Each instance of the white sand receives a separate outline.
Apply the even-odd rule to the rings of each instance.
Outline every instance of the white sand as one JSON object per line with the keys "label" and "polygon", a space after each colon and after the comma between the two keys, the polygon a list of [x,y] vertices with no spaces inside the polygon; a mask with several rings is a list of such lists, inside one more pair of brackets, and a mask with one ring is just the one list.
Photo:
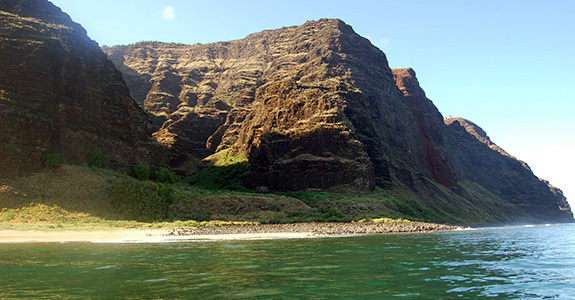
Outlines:
{"label": "white sand", "polygon": [[21,243],[44,242],[77,242],[81,241],[88,242],[100,242],[104,243],[123,242],[163,242],[192,240],[196,241],[203,240],[209,241],[228,240],[245,240],[268,239],[278,239],[307,238],[317,236],[312,233],[263,233],[241,234],[201,235],[175,236],[167,236],[168,230],[121,230],[99,231],[30,231],[0,230],[0,243]]}

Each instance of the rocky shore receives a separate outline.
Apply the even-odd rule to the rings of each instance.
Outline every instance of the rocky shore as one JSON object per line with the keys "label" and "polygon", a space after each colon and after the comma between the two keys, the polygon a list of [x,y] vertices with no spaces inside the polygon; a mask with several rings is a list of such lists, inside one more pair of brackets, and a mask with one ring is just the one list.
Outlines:
{"label": "rocky shore", "polygon": [[171,229],[124,229],[92,231],[88,230],[41,231],[29,230],[0,230],[0,243],[70,242],[145,242],[186,241],[195,240],[208,241],[270,239],[303,238],[330,236],[346,236],[372,234],[407,233],[415,233],[457,229],[457,226],[417,222],[403,223],[363,222],[361,223],[301,223],[289,224],[235,225],[223,224],[211,226],[191,227]]}
{"label": "rocky shore", "polygon": [[416,222],[405,223],[401,222],[394,223],[362,222],[360,223],[305,223],[283,224],[234,225],[228,225],[197,227],[176,228],[168,231],[167,236],[184,236],[207,235],[267,234],[268,233],[310,233],[314,235],[346,235],[369,234],[402,233],[411,233],[428,232],[444,230],[455,230],[457,226],[430,223]]}

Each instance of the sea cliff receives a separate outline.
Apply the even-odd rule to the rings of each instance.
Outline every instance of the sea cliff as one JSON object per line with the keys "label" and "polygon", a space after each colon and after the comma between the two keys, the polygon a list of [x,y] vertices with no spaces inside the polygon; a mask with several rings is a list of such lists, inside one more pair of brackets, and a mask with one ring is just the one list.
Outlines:
{"label": "sea cliff", "polygon": [[[412,68],[390,70],[386,55],[340,19],[323,19],[296,26],[258,32],[236,41],[192,45],[152,42],[101,48],[86,35],[86,31],[58,8],[46,0],[5,0],[0,3],[0,127],[0,177],[27,176],[48,166],[43,158],[58,157],[68,164],[86,164],[90,155],[96,151],[107,158],[107,167],[129,173],[137,166],[148,170],[171,169],[192,185],[173,195],[187,195],[187,189],[238,190],[253,194],[229,197],[179,198],[171,195],[159,211],[175,211],[180,218],[190,218],[208,210],[205,215],[225,215],[231,218],[242,216],[239,209],[234,215],[230,206],[257,204],[272,210],[282,211],[279,199],[284,196],[300,210],[332,217],[355,218],[391,213],[421,219],[455,223],[518,222],[573,222],[572,212],[561,191],[535,176],[526,163],[518,160],[493,143],[480,127],[465,119],[445,119],[423,91]],[[110,195],[119,184],[113,183],[106,188],[106,195]],[[213,203],[228,203],[229,207],[219,207]],[[126,186],[140,186],[123,181]]]}
{"label": "sea cliff", "polygon": [[399,185],[416,197],[423,207],[439,214],[459,216],[461,220],[490,220],[496,222],[530,219],[572,221],[570,209],[561,192],[535,176],[525,163],[518,161],[490,141],[481,138],[473,131],[465,129],[469,121],[445,120],[421,88],[413,68],[390,70],[386,55],[341,20],[323,19],[301,25],[256,33],[240,40],[201,45],[179,45],[151,42],[105,48],[105,52],[123,74],[134,98],[146,109],[156,116],[155,138],[172,149],[171,167],[182,172],[194,172],[207,164],[217,162],[221,155],[245,157],[247,164],[243,178],[245,186],[262,191],[318,190],[332,192],[371,193],[377,188],[388,189]]}

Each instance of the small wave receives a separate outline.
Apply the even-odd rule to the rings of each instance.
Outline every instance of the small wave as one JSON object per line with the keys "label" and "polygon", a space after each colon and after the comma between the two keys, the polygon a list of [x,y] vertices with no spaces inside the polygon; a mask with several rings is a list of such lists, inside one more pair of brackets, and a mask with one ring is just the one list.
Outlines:
{"label": "small wave", "polygon": [[397,297],[412,297],[417,296],[415,297],[422,295],[419,293],[406,293],[404,294],[396,294],[392,296]]}
{"label": "small wave", "polygon": [[100,270],[111,269],[119,268],[115,265],[107,265],[105,266],[97,267],[96,270]]}
{"label": "small wave", "polygon": [[143,282],[160,282],[168,280],[164,278],[159,278],[161,279],[152,279],[146,280]]}
{"label": "small wave", "polygon": [[455,229],[456,231],[465,230],[476,230],[476,228],[468,227],[460,227],[462,226],[458,227]]}

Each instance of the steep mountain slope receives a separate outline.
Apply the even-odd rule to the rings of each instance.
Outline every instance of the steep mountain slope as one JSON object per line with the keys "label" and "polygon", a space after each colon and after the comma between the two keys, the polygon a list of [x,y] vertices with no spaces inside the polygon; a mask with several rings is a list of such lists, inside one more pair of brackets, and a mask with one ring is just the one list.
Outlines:
{"label": "steep mountain slope", "polygon": [[[415,73],[412,69],[398,69],[393,71],[397,85],[404,95],[405,99],[415,118],[424,145],[426,162],[434,181],[449,188],[464,199],[472,199],[479,190],[483,190],[483,200],[472,204],[484,210],[500,207],[492,213],[501,215],[504,210],[509,220],[534,218],[540,220],[550,220],[570,222],[573,218],[569,205],[561,191],[535,176],[527,164],[517,159],[495,144],[479,126],[463,118],[452,118],[444,119],[432,102],[426,97],[417,80]],[[508,206],[500,206],[501,200],[513,205],[513,210]],[[494,201],[488,206],[484,205],[489,198]]]}
{"label": "steep mountain slope", "polygon": [[[406,168],[423,169],[423,150],[417,146],[417,132],[408,108],[402,103],[384,54],[339,20],[322,20],[298,26],[253,34],[242,40],[205,45],[175,46],[156,44],[144,44],[134,47],[116,47],[105,49],[111,59],[123,73],[136,98],[145,108],[158,114],[168,114],[168,118],[155,136],[174,148],[173,167],[187,166],[186,161],[202,158],[222,150],[231,149],[233,154],[249,156],[250,162],[247,173],[247,184],[253,187],[263,186],[273,189],[285,189],[328,188],[338,186],[369,191],[376,185],[390,185],[395,174]],[[411,154],[395,150],[396,165],[390,166],[390,153],[394,150],[411,149]],[[149,78],[151,83],[144,99],[143,84]]]}
{"label": "steep mountain slope", "polygon": [[573,217],[568,203],[561,190],[554,187],[547,182],[535,176],[527,164],[517,159],[492,142],[485,132],[477,125],[467,120],[460,118],[449,118],[444,121],[449,125],[450,160],[456,173],[461,180],[467,180],[475,182],[500,197],[517,206],[531,216],[537,219],[544,220],[571,221]]}
{"label": "steep mountain slope", "polygon": [[146,114],[131,97],[121,75],[95,42],[88,38],[84,29],[58,8],[46,0],[1,0],[0,5],[0,129],[0,177],[26,174],[42,167],[41,157],[49,153],[59,153],[63,160],[72,163],[85,163],[89,153],[98,149],[106,155],[110,164],[118,166],[139,163],[150,163],[150,147],[151,124]]}
{"label": "steep mountain slope", "polygon": [[447,145],[445,135],[445,126],[442,115],[428,98],[420,86],[413,69],[408,68],[406,69],[394,69],[393,73],[397,86],[402,93],[405,102],[409,108],[415,119],[415,123],[420,137],[423,144],[424,154],[427,169],[433,180],[443,185],[456,192],[459,190],[456,176],[452,171],[447,161]]}
{"label": "steep mountain slope", "polygon": [[[378,186],[384,188],[400,186],[416,196],[422,206],[439,214],[451,216],[453,220],[524,221],[572,221],[572,214],[560,191],[540,182],[530,171],[493,144],[488,146],[460,126],[445,124],[443,118],[421,88],[412,69],[390,70],[385,55],[340,20],[309,21],[303,25],[255,33],[241,40],[203,45],[176,45],[150,42],[104,49],[124,77],[136,101],[153,114],[157,140],[171,148],[171,166],[183,172],[194,173],[200,160],[213,161],[222,156],[242,156],[249,161],[244,176],[246,186],[260,190],[295,190],[318,189],[332,191],[371,192]],[[526,198],[529,190],[536,182],[538,192]]]}

